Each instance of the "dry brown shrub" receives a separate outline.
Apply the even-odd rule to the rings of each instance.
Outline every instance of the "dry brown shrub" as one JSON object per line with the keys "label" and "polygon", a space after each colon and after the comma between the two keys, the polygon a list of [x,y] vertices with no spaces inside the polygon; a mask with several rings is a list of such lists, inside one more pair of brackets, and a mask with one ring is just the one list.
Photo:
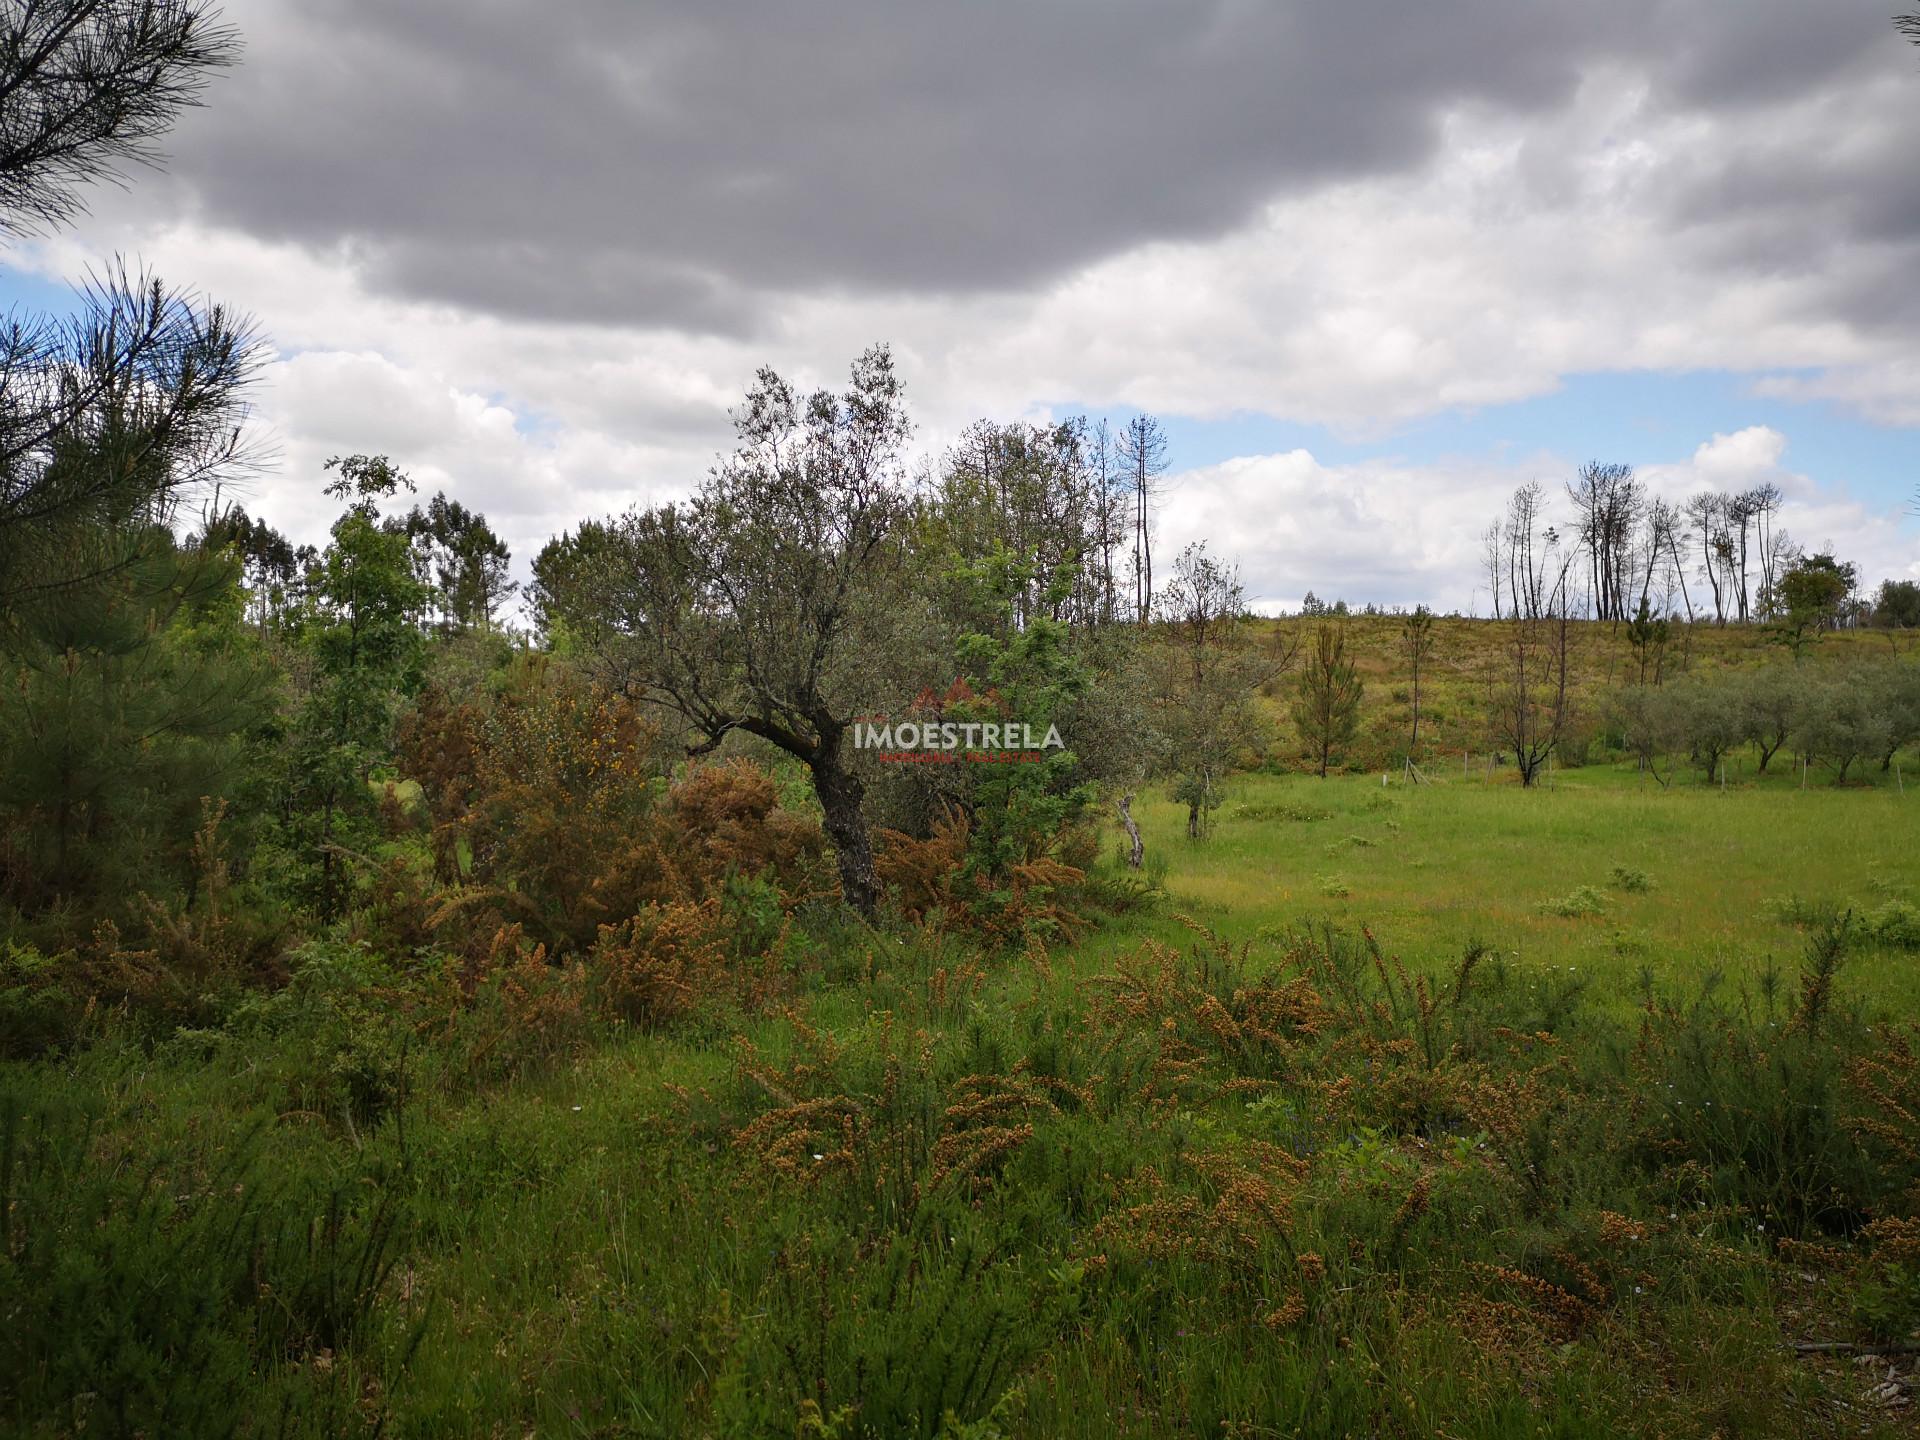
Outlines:
{"label": "dry brown shrub", "polygon": [[1109,1050],[1144,1034],[1154,1035],[1158,1053],[1145,1084],[1142,1099],[1196,1103],[1226,1093],[1251,1093],[1285,1078],[1298,1078],[1305,1053],[1327,1027],[1329,1011],[1320,993],[1305,977],[1245,976],[1245,954],[1184,956],[1164,944],[1150,942],[1094,982],[1098,990],[1088,1012],[1092,1024],[1107,1034]]}
{"label": "dry brown shrub", "polygon": [[918,924],[936,916],[952,919],[955,905],[951,882],[964,861],[970,828],[958,810],[948,810],[934,823],[930,837],[920,840],[896,830],[881,830],[875,861],[876,874],[886,889],[893,894],[904,916]]}
{"label": "dry brown shrub", "polygon": [[[1920,1055],[1916,1055],[1910,1032],[1890,1029],[1883,1030],[1878,1051],[1853,1060],[1845,1075],[1858,1107],[1846,1124],[1884,1159],[1889,1169],[1911,1173],[1920,1168]],[[1908,1206],[1920,1209],[1920,1181],[1909,1184],[1905,1198]]]}
{"label": "dry brown shrub", "polygon": [[716,898],[699,902],[677,901],[663,905],[651,903],[620,924],[603,926],[589,957],[589,970],[598,1006],[612,1017],[650,1029],[684,1017],[706,998],[722,992],[730,983],[729,927]]}
{"label": "dry brown shrub", "polygon": [[1524,1306],[1546,1326],[1555,1339],[1563,1342],[1577,1339],[1591,1326],[1597,1316],[1594,1307],[1561,1286],[1524,1271],[1512,1268],[1487,1264],[1475,1264],[1472,1268],[1498,1284],[1519,1295]]}
{"label": "dry brown shrub", "polygon": [[428,688],[397,725],[397,758],[403,774],[419,783],[430,829],[433,874],[440,883],[458,883],[460,876],[459,845],[465,834],[470,810],[478,792],[485,711],[478,704],[455,702],[437,688]]}
{"label": "dry brown shrub", "polygon": [[738,758],[697,768],[668,792],[668,806],[682,846],[675,851],[684,875],[693,884],[710,890],[731,875],[772,873],[789,902],[838,893],[837,880],[827,873],[825,836],[816,820],[781,808],[772,775],[750,761]]}
{"label": "dry brown shrub", "polygon": [[[1086,869],[1049,854],[1032,855],[1009,866],[1005,874],[983,880],[966,870],[971,827],[963,811],[950,807],[933,824],[931,834],[923,840],[896,830],[881,830],[875,864],[878,877],[908,920],[921,924],[936,920],[949,929],[975,934],[995,944],[1014,945],[1033,939],[1076,935],[1090,923],[1070,902],[1086,878]],[[1062,844],[1080,832],[1069,832]]]}
{"label": "dry brown shrub", "polygon": [[1290,1242],[1293,1199],[1308,1167],[1280,1146],[1245,1140],[1226,1150],[1192,1153],[1182,1158],[1191,1187],[1174,1185],[1151,1166],[1145,1166],[1130,1184],[1139,1201],[1107,1212],[1092,1228],[1086,1242],[1089,1249],[1107,1260],[1117,1256],[1160,1262],[1183,1259],[1214,1266],[1240,1280],[1251,1280],[1257,1273],[1268,1241]]}

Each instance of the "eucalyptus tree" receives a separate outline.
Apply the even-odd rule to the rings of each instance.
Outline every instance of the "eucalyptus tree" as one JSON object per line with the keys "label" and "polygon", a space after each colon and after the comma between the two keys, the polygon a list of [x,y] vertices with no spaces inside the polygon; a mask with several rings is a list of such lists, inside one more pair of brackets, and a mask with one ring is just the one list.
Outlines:
{"label": "eucalyptus tree", "polygon": [[385,522],[406,536],[413,552],[417,578],[432,588],[432,602],[440,612],[443,628],[450,631],[492,630],[496,611],[519,587],[509,579],[510,548],[491,528],[485,515],[439,493],[424,507],[416,506],[404,517]]}

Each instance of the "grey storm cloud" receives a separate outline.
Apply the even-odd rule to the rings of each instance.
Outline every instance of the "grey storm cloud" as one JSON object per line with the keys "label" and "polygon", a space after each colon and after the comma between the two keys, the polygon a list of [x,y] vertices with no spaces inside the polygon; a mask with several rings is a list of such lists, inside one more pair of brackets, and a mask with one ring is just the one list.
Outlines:
{"label": "grey storm cloud", "polygon": [[[670,5],[631,0],[248,0],[225,7],[249,44],[245,60],[174,137],[168,176],[139,182],[144,197],[265,239],[340,249],[384,292],[510,317],[747,333],[768,293],[955,296],[1034,289],[1070,270],[1153,241],[1203,240],[1240,226],[1265,202],[1333,181],[1412,172],[1434,154],[1448,107],[1479,104],[1526,117],[1559,109],[1595,67],[1621,65],[1646,78],[1650,104],[1681,114],[1761,115],[1906,68],[1920,96],[1920,55],[1894,35],[1883,0],[1618,0],[1606,5],[1553,0],[1299,1],[979,0],[931,5],[733,0]],[[1769,135],[1750,155],[1726,154],[1670,204],[1676,226],[1787,216],[1800,254],[1867,236],[1913,242],[1920,176],[1891,116],[1886,144],[1847,155],[1839,178],[1819,135]],[[1730,264],[1779,264],[1749,237],[1723,241]]]}

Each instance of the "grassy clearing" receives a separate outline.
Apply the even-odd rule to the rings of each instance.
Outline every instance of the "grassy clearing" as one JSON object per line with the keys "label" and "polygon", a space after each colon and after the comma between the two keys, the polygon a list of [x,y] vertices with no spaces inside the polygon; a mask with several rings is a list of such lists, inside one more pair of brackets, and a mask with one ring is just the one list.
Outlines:
{"label": "grassy clearing", "polygon": [[[1471,939],[1496,945],[1517,964],[1590,974],[1609,993],[1628,1001],[1642,970],[1664,987],[1691,985],[1716,972],[1735,985],[1754,985],[1771,965],[1792,968],[1805,941],[1794,900],[1873,910],[1891,901],[1920,899],[1920,783],[1901,794],[1887,776],[1873,789],[1800,788],[1796,775],[1755,778],[1747,760],[1727,788],[1680,781],[1665,791],[1625,766],[1556,771],[1550,788],[1525,792],[1505,776],[1447,774],[1429,785],[1381,784],[1379,777],[1240,776],[1206,843],[1184,840],[1185,808],[1154,800],[1134,806],[1152,850],[1166,855],[1169,910],[1189,914],[1234,940],[1252,940],[1311,914],[1372,927],[1384,943],[1410,960],[1457,955]],[[1852,957],[1848,986],[1875,1008],[1900,1016],[1920,1014],[1920,954],[1868,940]],[[1105,933],[1083,949],[1083,963],[1098,966],[1133,942],[1130,928]],[[1598,895],[1598,914],[1554,914],[1555,904],[1584,887]],[[1162,916],[1146,929],[1169,939],[1176,923]]]}

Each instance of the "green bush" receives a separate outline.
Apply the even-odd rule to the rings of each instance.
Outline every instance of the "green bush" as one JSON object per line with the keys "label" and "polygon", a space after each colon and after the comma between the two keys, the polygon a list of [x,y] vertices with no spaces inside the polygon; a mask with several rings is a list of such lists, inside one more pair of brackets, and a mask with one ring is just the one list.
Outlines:
{"label": "green bush", "polygon": [[1892,899],[1861,917],[1860,924],[1865,933],[1880,944],[1904,950],[1920,950],[1920,907],[1904,900]]}
{"label": "green bush", "polygon": [[40,1054],[70,1040],[77,1029],[82,1008],[76,997],[60,983],[60,963],[34,948],[9,942],[0,943],[0,1058],[22,1058]]}
{"label": "green bush", "polygon": [[1540,909],[1543,914],[1567,918],[1583,918],[1597,916],[1605,913],[1607,906],[1606,896],[1591,885],[1581,885],[1561,897],[1542,902]]}

